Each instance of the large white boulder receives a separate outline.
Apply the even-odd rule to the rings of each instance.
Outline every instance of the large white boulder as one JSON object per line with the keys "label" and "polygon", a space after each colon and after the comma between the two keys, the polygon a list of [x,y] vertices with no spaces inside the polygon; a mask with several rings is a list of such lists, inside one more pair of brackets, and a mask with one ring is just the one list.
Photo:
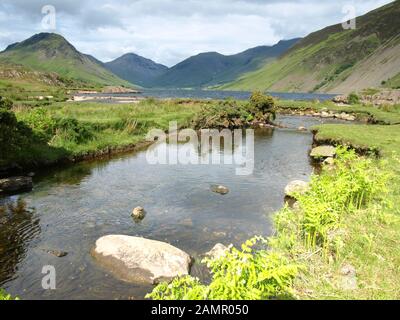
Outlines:
{"label": "large white boulder", "polygon": [[191,258],[187,253],[167,243],[138,237],[134,237],[122,235],[109,235],[98,239],[92,253],[95,259],[119,279],[130,282],[143,282],[155,284],[164,281],[168,281],[178,276],[188,275],[190,270]]}

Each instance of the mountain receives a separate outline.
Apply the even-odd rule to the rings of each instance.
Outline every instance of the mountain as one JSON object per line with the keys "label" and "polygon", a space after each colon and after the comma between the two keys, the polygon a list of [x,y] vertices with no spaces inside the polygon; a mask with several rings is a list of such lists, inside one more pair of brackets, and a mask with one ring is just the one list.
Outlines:
{"label": "mountain", "polygon": [[154,81],[152,86],[157,87],[174,87],[187,88],[211,86],[229,82],[236,78],[242,74],[256,69],[266,61],[271,61],[279,56],[296,43],[300,39],[293,39],[286,41],[281,41],[277,44],[273,46],[262,46],[250,49],[238,54],[226,56],[215,52],[202,53],[184,60],[168,70]]}
{"label": "mountain", "polygon": [[7,64],[16,64],[31,68],[34,70],[48,72],[54,72],[63,77],[87,83],[91,83],[99,85],[130,85],[129,83],[119,78],[103,67],[102,63],[93,57],[88,55],[82,54],[63,37],[57,34],[51,33],[39,33],[24,41],[10,45],[4,51],[0,53],[0,63]]}
{"label": "mountain", "polygon": [[356,30],[344,30],[341,24],[334,25],[313,33],[301,40],[276,61],[266,64],[256,71],[246,74],[229,84],[221,86],[220,89],[241,90],[252,90],[256,89],[274,91],[291,91],[302,92],[311,91],[337,93],[347,93],[354,90],[359,90],[369,87],[378,87],[382,85],[398,86],[400,81],[400,1],[395,1],[356,19]]}
{"label": "mountain", "polygon": [[159,77],[167,71],[169,68],[161,64],[156,63],[153,61],[132,53],[128,53],[110,62],[103,64],[106,68],[121,78],[126,80],[132,83],[145,87],[151,86],[154,80]]}

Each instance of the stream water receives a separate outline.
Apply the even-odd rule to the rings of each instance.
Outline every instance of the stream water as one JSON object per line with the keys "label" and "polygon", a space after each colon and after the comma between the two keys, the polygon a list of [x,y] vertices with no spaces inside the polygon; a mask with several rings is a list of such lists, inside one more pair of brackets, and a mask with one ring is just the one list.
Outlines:
{"label": "stream water", "polygon": [[[283,205],[284,188],[289,181],[296,179],[308,179],[313,169],[308,154],[312,141],[312,133],[286,129],[260,129],[255,132],[255,172],[248,176],[236,176],[234,165],[149,165],[146,160],[145,151],[46,171],[34,177],[34,191],[22,195],[0,198],[1,205],[21,197],[27,204],[29,212],[11,215],[6,223],[0,219],[0,286],[24,299],[142,299],[147,292],[151,291],[151,286],[126,283],[118,280],[96,264],[89,252],[98,238],[108,234],[121,234],[144,237],[168,242],[197,258],[218,243],[238,245],[253,235],[269,235],[271,231],[271,215]],[[56,290],[43,290],[41,284],[43,275],[42,268],[46,265],[53,265],[57,271]],[[306,117],[281,117],[277,121],[295,128],[302,126],[308,127],[322,122],[321,119]],[[143,206],[148,213],[142,223],[135,223],[129,214],[135,206]],[[229,194],[223,196],[212,192],[209,187],[214,184],[223,184],[230,189]],[[60,258],[46,252],[54,249],[68,252],[67,256]],[[193,268],[193,274],[206,278],[204,269],[196,264]]]}

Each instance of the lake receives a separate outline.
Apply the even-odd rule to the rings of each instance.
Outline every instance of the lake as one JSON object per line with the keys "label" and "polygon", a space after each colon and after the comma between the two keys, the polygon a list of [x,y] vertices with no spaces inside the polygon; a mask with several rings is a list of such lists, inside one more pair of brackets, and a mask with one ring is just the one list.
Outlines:
{"label": "lake", "polygon": [[[142,89],[140,94],[86,94],[82,96],[96,96],[100,97],[105,96],[109,97],[111,96],[118,100],[117,97],[150,97],[162,99],[175,98],[207,99],[221,99],[233,98],[239,100],[248,100],[252,92],[240,91],[232,91],[210,90],[192,89],[194,90],[176,89]],[[313,100],[317,99],[321,101],[330,100],[336,95],[329,94],[307,93],[277,93],[271,92],[270,94],[275,97],[288,100]],[[112,102],[111,98],[110,101],[104,100],[101,102]]]}
{"label": "lake", "polygon": [[[308,154],[312,141],[312,133],[295,130],[300,126],[308,127],[323,122],[339,122],[308,117],[279,116],[277,121],[295,129],[260,129],[255,131],[255,168],[252,175],[244,176],[235,175],[235,165],[148,165],[145,151],[48,170],[34,177],[34,191],[17,196],[0,198],[0,204],[11,202],[20,197],[27,203],[29,211],[7,217],[8,221],[0,220],[0,286],[24,299],[142,299],[153,286],[126,283],[117,279],[96,264],[89,253],[98,237],[110,234],[120,234],[143,237],[167,242],[187,252],[195,258],[197,262],[192,269],[192,274],[206,280],[208,272],[198,262],[204,253],[208,251],[217,243],[240,245],[245,240],[255,235],[271,235],[271,215],[282,207],[284,200],[284,189],[288,182],[297,179],[308,179],[313,170]],[[42,268],[46,265],[54,266],[57,273],[57,290],[42,290]],[[133,207],[142,206],[148,211],[145,219],[138,224],[130,217]],[[211,192],[210,187],[215,184],[224,184],[231,191],[225,196]],[[68,252],[67,256],[59,258],[49,254],[47,250],[62,250]]]}

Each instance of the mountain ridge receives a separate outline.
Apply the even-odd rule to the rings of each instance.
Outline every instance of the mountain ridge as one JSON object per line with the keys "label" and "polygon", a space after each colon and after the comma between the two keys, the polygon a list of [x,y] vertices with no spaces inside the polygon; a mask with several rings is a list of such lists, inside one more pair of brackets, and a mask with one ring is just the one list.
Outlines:
{"label": "mountain ridge", "polygon": [[270,64],[266,64],[259,69],[243,75],[230,83],[219,87],[220,89],[235,90],[252,90],[256,89],[274,91],[297,92],[303,91],[337,93],[348,93],[355,90],[360,90],[370,87],[379,87],[387,83],[397,83],[400,71],[400,1],[398,0],[356,18],[357,26],[355,30],[344,30],[341,24],[326,27],[310,34],[292,47],[278,59]]}
{"label": "mountain ridge", "polygon": [[200,53],[184,60],[172,67],[164,74],[155,80],[153,87],[179,87],[183,88],[202,87],[212,86],[230,81],[240,74],[247,71],[255,69],[259,64],[268,59],[272,60],[276,58],[288,49],[300,39],[298,38],[287,40],[282,40],[273,46],[260,46],[248,49],[237,54],[229,55],[224,55],[214,51]]}
{"label": "mountain ridge", "polygon": [[89,55],[84,54],[79,51],[61,35],[53,33],[39,33],[23,41],[9,45],[5,50],[0,53],[0,62],[4,63],[22,65],[39,71],[48,72],[55,72],[61,76],[83,82],[93,83],[100,85],[125,85],[132,86],[131,84],[119,78],[115,75],[104,68],[99,60]]}

